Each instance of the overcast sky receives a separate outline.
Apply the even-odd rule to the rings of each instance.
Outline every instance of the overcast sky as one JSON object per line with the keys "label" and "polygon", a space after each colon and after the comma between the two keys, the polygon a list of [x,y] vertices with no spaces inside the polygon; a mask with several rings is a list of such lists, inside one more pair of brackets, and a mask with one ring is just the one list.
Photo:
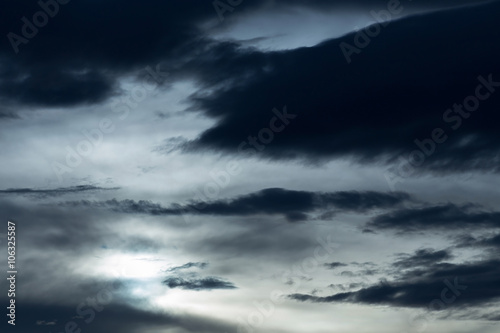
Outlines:
{"label": "overcast sky", "polygon": [[[17,252],[16,326],[9,325],[3,313],[2,332],[35,333],[181,333],[196,332],[329,333],[498,332],[500,327],[500,209],[499,204],[500,171],[500,1],[445,0],[312,0],[131,1],[9,0],[0,4],[0,179],[1,245],[6,269],[7,221],[16,221]],[[8,304],[6,279],[2,279],[0,295],[4,306]]]}

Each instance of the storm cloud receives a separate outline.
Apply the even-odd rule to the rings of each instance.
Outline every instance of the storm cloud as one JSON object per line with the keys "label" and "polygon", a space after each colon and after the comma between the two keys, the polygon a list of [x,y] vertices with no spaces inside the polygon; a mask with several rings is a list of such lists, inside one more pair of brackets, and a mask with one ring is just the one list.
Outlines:
{"label": "storm cloud", "polygon": [[387,193],[382,193],[371,191],[358,192],[354,191],[333,192],[327,193],[290,190],[279,188],[269,188],[257,192],[226,200],[210,201],[206,202],[200,201],[185,205],[173,204],[169,207],[164,207],[159,204],[148,201],[118,200],[114,199],[103,202],[82,201],[78,202],[67,202],[61,205],[66,206],[84,206],[107,207],[117,211],[132,213],[142,213],[156,215],[174,215],[191,214],[214,215],[236,215],[277,214],[284,215],[289,222],[306,220],[309,213],[333,208],[335,212],[365,212],[370,210],[397,207],[402,203],[411,200],[409,195],[401,192]]}

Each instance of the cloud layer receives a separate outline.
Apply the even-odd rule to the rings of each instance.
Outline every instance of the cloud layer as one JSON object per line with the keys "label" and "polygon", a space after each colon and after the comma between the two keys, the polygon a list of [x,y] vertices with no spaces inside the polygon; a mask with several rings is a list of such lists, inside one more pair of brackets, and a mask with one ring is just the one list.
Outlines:
{"label": "cloud layer", "polygon": [[103,202],[80,201],[62,203],[66,206],[86,206],[107,207],[117,211],[129,213],[142,213],[156,215],[174,215],[191,214],[214,215],[230,215],[241,216],[262,214],[283,215],[291,222],[304,220],[308,218],[308,213],[326,211],[330,209],[335,213],[340,212],[364,212],[375,209],[381,209],[395,207],[411,199],[408,194],[399,192],[389,193],[382,193],[371,191],[360,192],[354,191],[334,192],[326,193],[289,190],[280,188],[270,188],[231,199],[204,202],[197,201],[187,205],[173,204],[169,207],[164,207],[158,204],[147,201],[124,200],[120,201],[114,199]]}

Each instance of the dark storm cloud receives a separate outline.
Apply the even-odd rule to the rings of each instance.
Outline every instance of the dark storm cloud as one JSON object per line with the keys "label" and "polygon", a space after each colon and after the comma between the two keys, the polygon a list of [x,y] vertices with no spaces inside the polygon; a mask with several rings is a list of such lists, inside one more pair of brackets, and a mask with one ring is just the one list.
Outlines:
{"label": "dark storm cloud", "polygon": [[[123,76],[163,62],[169,63],[173,66],[204,53],[209,46],[206,29],[200,29],[201,24],[211,20],[217,23],[219,18],[212,1],[179,0],[160,2],[151,0],[139,1],[68,1],[42,0],[42,6],[35,1],[22,0],[2,2],[0,6],[0,33],[3,37],[0,43],[0,97],[4,103],[49,106],[68,106],[100,102],[119,93],[117,80]],[[353,7],[349,1],[289,1],[285,4],[277,4],[272,1],[257,0],[237,6],[240,13],[266,9],[283,10],[291,6],[300,6],[318,10],[342,7]],[[415,7],[441,7],[474,1],[420,1]],[[368,11],[375,8],[386,8],[387,0],[359,1],[356,6]],[[224,14],[235,20],[236,13],[229,11]]]}
{"label": "dark storm cloud", "polygon": [[399,268],[412,268],[425,266],[429,266],[438,262],[453,258],[451,254],[448,250],[444,250],[436,251],[432,249],[421,249],[416,251],[413,255],[403,255],[401,259],[393,263],[393,265]]}
{"label": "dark storm cloud", "polygon": [[367,223],[368,227],[376,229],[393,229],[402,232],[412,232],[433,229],[461,230],[463,228],[475,228],[479,227],[500,228],[500,212],[483,210],[473,205],[457,205],[449,203],[444,205],[415,208],[405,208],[377,216]]}
{"label": "dark storm cloud", "polygon": [[163,281],[164,284],[170,288],[178,288],[188,290],[194,290],[198,291],[202,290],[225,289],[235,289],[236,287],[230,282],[221,279],[217,277],[204,277],[196,278],[170,277]]}
{"label": "dark storm cloud", "polygon": [[25,195],[40,198],[53,197],[85,192],[96,192],[114,190],[118,190],[120,187],[106,188],[90,185],[79,185],[75,186],[61,188],[49,189],[20,188],[11,188],[3,190],[0,190],[0,194],[21,195]]}
{"label": "dark storm cloud", "polygon": [[[207,94],[202,91],[192,96],[193,110],[201,111],[217,120],[216,125],[204,132],[188,145],[187,151],[202,151],[208,149],[232,153],[251,154],[272,159],[304,158],[314,161],[336,157],[346,157],[376,162],[395,161],[400,155],[407,160],[412,151],[421,150],[425,160],[424,167],[442,171],[459,171],[469,169],[500,170],[499,92],[500,80],[499,50],[500,28],[497,20],[500,4],[496,2],[487,5],[414,16],[391,22],[365,47],[352,56],[352,62],[348,65],[339,45],[344,42],[354,46],[355,33],[321,43],[317,46],[286,51],[266,52],[243,48],[233,43],[216,43],[197,57],[187,60],[182,70],[198,78],[215,92]],[[258,133],[269,125],[274,116],[271,109],[287,105],[288,112],[298,116],[267,145],[259,145],[238,147],[249,135],[258,138]],[[486,98],[480,102],[477,111],[468,112],[477,93]],[[442,128],[441,143],[430,142],[435,128]],[[461,114],[452,110],[455,104],[469,103]]]}
{"label": "dark storm cloud", "polygon": [[181,270],[188,269],[194,267],[202,269],[206,268],[208,265],[208,263],[204,262],[190,262],[183,265],[170,268],[171,269],[165,270],[168,272],[173,272]]}
{"label": "dark storm cloud", "polygon": [[169,207],[164,207],[159,204],[146,201],[123,200],[119,201],[115,199],[102,202],[89,201],[67,202],[61,205],[68,206],[87,206],[106,207],[118,211],[128,213],[144,213],[154,215],[171,215],[192,214],[215,215],[244,215],[267,214],[283,214],[290,221],[300,221],[308,218],[307,213],[312,213],[318,210],[333,208],[340,212],[365,212],[372,209],[397,207],[402,203],[411,199],[408,194],[400,192],[385,193],[370,191],[359,192],[355,191],[329,192],[331,193],[287,190],[280,188],[270,188],[231,199],[205,202],[196,202],[186,205],[174,204]]}
{"label": "dark storm cloud", "polygon": [[[358,291],[340,293],[325,297],[303,294],[293,294],[288,297],[299,301],[322,302],[347,302],[369,304],[389,305],[399,307],[427,307],[434,309],[449,307],[475,306],[486,305],[497,300],[500,296],[500,286],[497,282],[500,278],[500,262],[495,259],[458,264],[440,263],[432,264],[425,268],[414,269],[390,282],[386,281],[362,289]],[[441,303],[436,302],[430,303],[439,299]]]}

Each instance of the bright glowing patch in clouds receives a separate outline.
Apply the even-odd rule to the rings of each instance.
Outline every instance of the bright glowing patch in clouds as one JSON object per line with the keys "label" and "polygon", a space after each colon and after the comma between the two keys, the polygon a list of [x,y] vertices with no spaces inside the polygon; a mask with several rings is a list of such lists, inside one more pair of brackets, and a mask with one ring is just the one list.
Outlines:
{"label": "bright glowing patch in clouds", "polygon": [[142,254],[137,255],[113,254],[103,259],[99,264],[99,271],[103,272],[105,276],[113,278],[134,279],[145,279],[149,278],[160,277],[165,266],[165,261],[152,257],[147,257]]}

